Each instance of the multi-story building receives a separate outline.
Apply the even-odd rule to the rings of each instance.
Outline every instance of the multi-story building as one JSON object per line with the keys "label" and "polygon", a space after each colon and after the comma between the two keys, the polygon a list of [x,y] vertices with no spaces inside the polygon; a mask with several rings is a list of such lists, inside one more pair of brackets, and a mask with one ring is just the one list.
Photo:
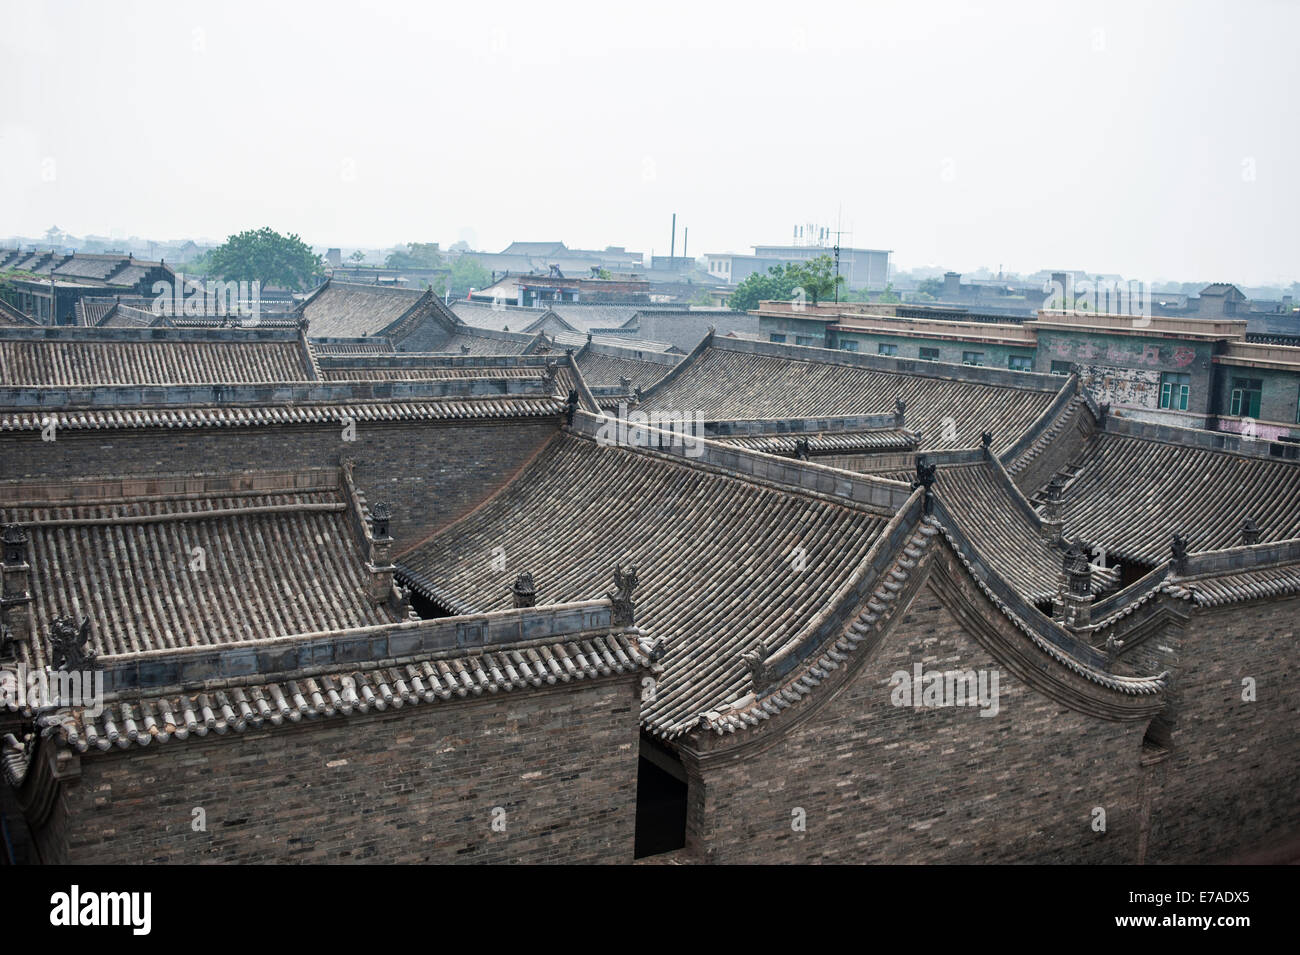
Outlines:
{"label": "multi-story building", "polygon": [[1022,322],[894,305],[763,302],[758,311],[761,337],[772,342],[832,348],[852,352],[1064,375],[1077,371],[1097,399],[1137,419],[1238,433],[1275,440],[1300,440],[1300,338],[1251,334],[1246,319],[1212,319],[1068,312],[1040,310],[1036,318]]}

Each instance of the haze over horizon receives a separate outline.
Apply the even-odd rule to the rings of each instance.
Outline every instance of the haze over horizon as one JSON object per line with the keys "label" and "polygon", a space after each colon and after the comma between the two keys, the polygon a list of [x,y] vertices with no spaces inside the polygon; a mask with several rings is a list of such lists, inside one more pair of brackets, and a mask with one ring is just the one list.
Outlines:
{"label": "haze over horizon", "polygon": [[1157,281],[1207,279],[1254,285],[1288,284],[1300,277],[1297,180],[1300,5],[1259,1],[1248,3],[1091,3],[1050,10],[1034,3],[873,4],[848,14],[817,2],[718,8],[671,2],[630,11],[597,4],[446,9],[400,4],[317,3],[310,17],[267,4],[27,4],[8,9],[0,75],[8,92],[0,109],[0,234],[40,235],[53,224],[72,233],[213,239],[265,224],[319,246],[386,247],[409,241],[469,242],[475,249],[498,251],[517,238],[668,254],[673,212],[694,256],[789,241],[794,223],[843,224],[845,245],[892,249],[896,266],[1018,271],[1073,267]]}

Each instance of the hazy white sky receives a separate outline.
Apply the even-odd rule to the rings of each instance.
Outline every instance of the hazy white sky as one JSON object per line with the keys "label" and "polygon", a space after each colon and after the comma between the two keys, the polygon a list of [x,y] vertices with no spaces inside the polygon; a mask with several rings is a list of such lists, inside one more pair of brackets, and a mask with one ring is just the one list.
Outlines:
{"label": "hazy white sky", "polygon": [[53,224],[73,233],[214,238],[265,224],[316,244],[348,246],[465,239],[493,251],[514,240],[563,240],[573,248],[615,245],[667,255],[673,211],[694,255],[787,241],[796,222],[833,224],[841,206],[847,244],[892,249],[899,267],[1077,268],[1149,279],[1223,280],[1255,284],[1300,279],[1300,2],[812,2],[472,3],[4,2],[0,51],[0,234],[40,234]]}

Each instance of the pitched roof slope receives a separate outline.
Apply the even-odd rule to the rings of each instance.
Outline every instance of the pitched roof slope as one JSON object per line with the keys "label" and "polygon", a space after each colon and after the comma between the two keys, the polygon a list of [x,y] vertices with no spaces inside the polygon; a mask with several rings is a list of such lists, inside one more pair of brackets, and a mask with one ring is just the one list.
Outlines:
{"label": "pitched roof slope", "polygon": [[[668,643],[655,699],[643,707],[642,720],[652,731],[667,735],[707,710],[748,691],[750,678],[741,657],[761,635],[774,645],[801,632],[866,554],[887,520],[879,515],[842,503],[733,477],[661,457],[565,435],[555,438],[518,477],[470,515],[404,555],[398,562],[401,576],[427,596],[461,612],[500,609],[510,605],[510,585],[520,571],[533,573],[539,604],[593,598],[608,591],[615,562],[635,563],[639,573],[637,625]],[[489,563],[495,547],[504,548],[506,569],[494,572]],[[804,547],[804,570],[794,570],[794,548]]]}
{"label": "pitched roof slope", "polygon": [[1241,543],[1241,523],[1249,516],[1260,526],[1262,543],[1300,537],[1300,464],[1102,431],[1094,435],[1073,467],[1078,467],[1077,475],[1064,491],[1065,534],[1105,547],[1111,555],[1152,564],[1169,557],[1172,535],[1182,533],[1192,551],[1223,549]]}
{"label": "pitched roof slope", "polygon": [[648,388],[660,379],[672,368],[676,361],[656,362],[619,354],[613,349],[585,347],[574,356],[589,386],[594,388],[620,387],[624,378],[629,380],[632,388]]}
{"label": "pitched roof slope", "polygon": [[164,336],[145,329],[90,329],[71,327],[64,329],[26,330],[0,330],[0,382],[13,386],[152,385],[169,384],[241,384],[312,381],[310,359],[301,338],[292,331],[255,334],[221,330],[191,331],[171,330]]}
{"label": "pitched roof slope", "polygon": [[906,427],[922,434],[922,448],[954,448],[975,446],[984,430],[992,430],[997,452],[1011,445],[1023,430],[1033,423],[1055,397],[1055,391],[1017,387],[1012,380],[983,376],[989,380],[925,376],[939,373],[960,375],[962,368],[921,363],[851,362],[829,350],[770,345],[715,337],[706,341],[646,395],[641,410],[700,411],[706,420],[863,415],[894,412],[897,398],[906,402]]}
{"label": "pitched roof slope", "polygon": [[301,314],[309,320],[311,337],[338,337],[343,338],[368,336],[383,333],[428,298],[425,291],[384,286],[341,283],[331,279],[299,307]]}
{"label": "pitched roof slope", "polygon": [[92,503],[55,501],[0,508],[0,521],[24,523],[28,534],[34,639],[26,645],[27,663],[40,666],[50,663],[47,639],[56,616],[90,617],[91,647],[102,657],[143,651],[224,644],[393,622],[383,607],[366,599],[364,556],[350,524],[343,489],[322,480],[320,486],[258,492],[230,491],[208,495],[142,495]]}

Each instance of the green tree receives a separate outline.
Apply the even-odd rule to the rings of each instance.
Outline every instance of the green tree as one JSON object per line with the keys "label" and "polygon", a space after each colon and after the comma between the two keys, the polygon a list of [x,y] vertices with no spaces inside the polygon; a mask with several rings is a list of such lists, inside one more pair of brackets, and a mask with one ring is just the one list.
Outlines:
{"label": "green tree", "polygon": [[481,289],[491,284],[492,278],[490,273],[472,256],[460,255],[451,265],[448,287],[452,296],[457,298],[464,297],[468,292],[470,288]]}
{"label": "green tree", "polygon": [[388,255],[385,262],[385,267],[392,269],[405,269],[420,268],[429,269],[439,267],[443,262],[438,243],[407,243],[406,251],[396,250]]}
{"label": "green tree", "polygon": [[933,299],[937,299],[942,295],[944,284],[941,278],[936,277],[921,280],[918,284],[918,292],[929,296]]}
{"label": "green tree", "polygon": [[893,304],[897,304],[901,303],[901,299],[894,291],[891,283],[887,283],[885,288],[876,299],[877,303]]}
{"label": "green tree", "polygon": [[308,286],[323,267],[321,259],[295,234],[284,236],[267,227],[230,236],[225,244],[211,251],[212,274],[226,281],[259,281],[261,285],[300,290]]}
{"label": "green tree", "polygon": [[803,298],[813,304],[834,296],[837,288],[843,285],[844,278],[834,274],[834,264],[830,256],[821,256],[808,261],[770,267],[766,274],[754,273],[741,282],[729,298],[729,308],[739,311],[747,311],[757,308],[760,301],[789,301],[797,297],[796,289],[802,289]]}
{"label": "green tree", "polygon": [[786,266],[786,275],[794,279],[795,288],[803,288],[806,299],[815,305],[819,301],[832,299],[845,281],[843,277],[835,274],[834,262],[830,255],[824,255],[799,263],[793,263]]}
{"label": "green tree", "polygon": [[745,312],[756,309],[761,301],[789,301],[793,296],[794,280],[786,275],[786,268],[782,266],[771,266],[766,273],[754,272],[742,281],[728,299],[728,305],[733,310]]}
{"label": "green tree", "polygon": [[359,264],[365,261],[366,256],[364,252],[360,250],[355,250],[348,258],[353,262]]}

